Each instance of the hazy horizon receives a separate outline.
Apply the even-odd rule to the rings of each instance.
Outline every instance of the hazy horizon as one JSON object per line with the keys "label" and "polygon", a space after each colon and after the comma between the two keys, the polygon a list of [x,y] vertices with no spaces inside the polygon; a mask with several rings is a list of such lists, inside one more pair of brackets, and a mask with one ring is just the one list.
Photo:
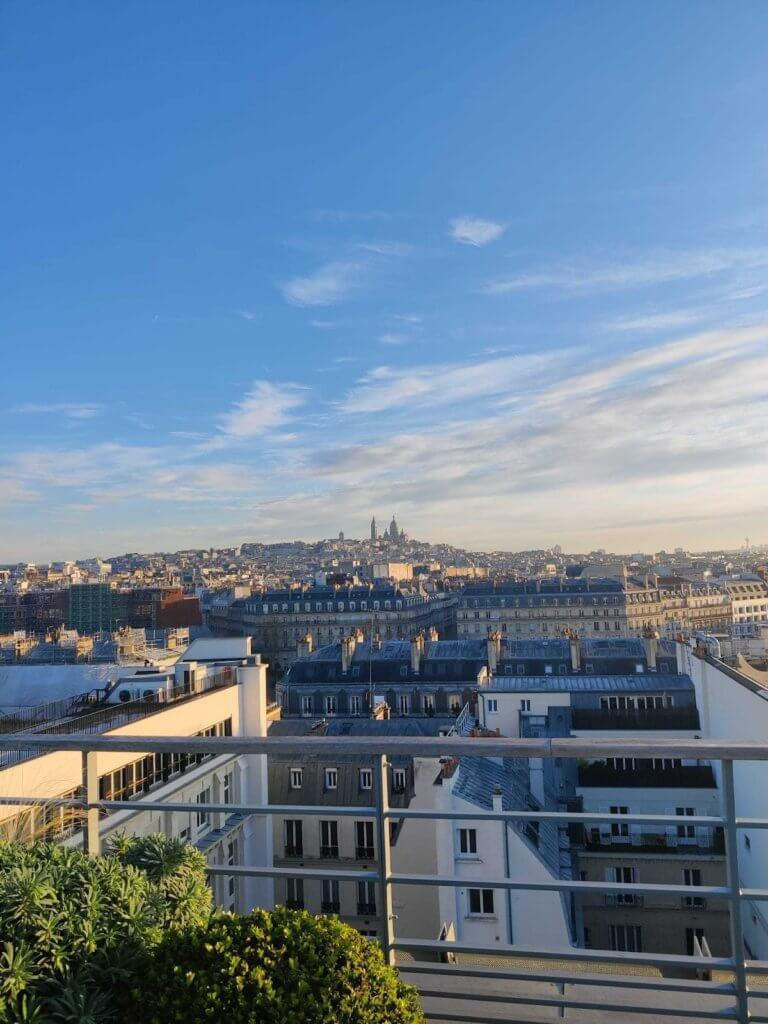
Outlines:
{"label": "hazy horizon", "polygon": [[372,511],[397,517],[409,534],[474,550],[523,550],[559,544],[566,550],[734,549],[766,541],[768,416],[768,107],[768,5],[649,1],[643,5],[466,3],[429,0],[416,5],[295,2],[257,5],[238,0],[218,7],[140,3],[47,6],[7,4],[0,15],[4,49],[0,83],[13,99],[0,114],[6,153],[0,172],[4,220],[0,480],[0,561],[44,560],[270,540],[364,533]]}

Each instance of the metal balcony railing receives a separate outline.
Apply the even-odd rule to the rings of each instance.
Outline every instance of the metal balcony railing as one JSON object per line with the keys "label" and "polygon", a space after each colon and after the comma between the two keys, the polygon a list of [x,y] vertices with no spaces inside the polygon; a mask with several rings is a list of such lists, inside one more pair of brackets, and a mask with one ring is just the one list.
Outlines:
{"label": "metal balcony railing", "polygon": [[577,708],[572,711],[573,728],[581,730],[697,730],[701,727],[698,709],[694,707],[667,707],[665,708],[603,708],[587,709]]}
{"label": "metal balcony railing", "polygon": [[[559,1019],[605,1024],[656,1018],[667,1022],[729,1020],[744,1024],[768,1024],[768,961],[749,959],[742,928],[742,910],[768,900],[768,888],[747,888],[739,881],[738,852],[740,830],[768,830],[768,818],[739,818],[735,812],[734,761],[768,762],[768,742],[689,740],[524,739],[443,737],[185,737],[40,735],[31,733],[0,736],[0,750],[71,751],[82,752],[82,794],[58,799],[33,795],[0,796],[0,804],[73,807],[83,814],[83,847],[92,855],[100,851],[100,816],[113,811],[150,811],[250,815],[360,816],[360,807],[316,805],[225,804],[178,802],[149,793],[127,800],[99,800],[97,753],[169,753],[229,757],[265,754],[328,758],[352,755],[373,766],[376,840],[380,856],[374,869],[311,868],[301,865],[278,867],[272,863],[208,865],[211,876],[377,883],[377,929],[386,959],[419,987],[429,1020],[496,1024],[529,1020],[514,1013],[531,1006],[536,1020]],[[728,955],[711,956],[706,939],[694,929],[693,955],[632,952],[578,947],[547,949],[510,944],[449,941],[450,929],[443,929],[440,939],[397,936],[392,891],[422,886],[466,889],[466,876],[393,871],[389,823],[409,819],[530,824],[537,822],[653,826],[664,829],[680,826],[723,830],[726,859],[726,885],[704,886],[533,878],[513,879],[502,873],[482,877],[482,887],[515,893],[529,891],[621,897],[628,895],[716,900],[728,908],[731,946]],[[694,759],[718,762],[723,812],[715,815],[619,814],[589,811],[497,810],[389,807],[389,757],[489,757],[599,759],[604,757]],[[322,903],[323,912],[339,913],[340,905],[336,900]]]}

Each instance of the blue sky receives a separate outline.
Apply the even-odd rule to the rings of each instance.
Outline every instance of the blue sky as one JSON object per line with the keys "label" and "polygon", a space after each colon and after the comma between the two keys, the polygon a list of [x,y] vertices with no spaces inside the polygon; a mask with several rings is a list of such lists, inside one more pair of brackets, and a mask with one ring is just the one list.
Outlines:
{"label": "blue sky", "polygon": [[761,2],[595,3],[425,2],[29,3],[0,9],[1,242],[0,257],[0,559],[49,558],[364,532],[371,514],[397,517],[412,535],[484,549],[561,545],[574,550],[730,545],[767,540],[768,250],[768,6]]}

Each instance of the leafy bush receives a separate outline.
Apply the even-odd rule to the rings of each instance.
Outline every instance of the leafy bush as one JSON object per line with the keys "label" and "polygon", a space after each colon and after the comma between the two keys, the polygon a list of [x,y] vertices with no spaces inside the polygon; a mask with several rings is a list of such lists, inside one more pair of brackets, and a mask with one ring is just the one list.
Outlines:
{"label": "leafy bush", "polygon": [[155,951],[140,984],[133,990],[133,1019],[146,1024],[183,1024],[210,1021],[237,1024],[421,1024],[424,1018],[414,989],[400,981],[396,972],[386,964],[380,947],[337,919],[279,908],[272,912],[257,910],[248,916],[216,915],[205,925],[168,935]]}
{"label": "leafy bush", "polygon": [[178,841],[158,835],[144,838],[117,839],[105,857],[93,858],[78,850],[47,843],[0,843],[0,999],[0,1024],[34,1024],[51,1021],[61,1024],[98,1024],[115,1019],[120,993],[126,991],[147,952],[166,935],[181,927],[204,925],[211,913],[211,896],[206,880],[203,855]]}

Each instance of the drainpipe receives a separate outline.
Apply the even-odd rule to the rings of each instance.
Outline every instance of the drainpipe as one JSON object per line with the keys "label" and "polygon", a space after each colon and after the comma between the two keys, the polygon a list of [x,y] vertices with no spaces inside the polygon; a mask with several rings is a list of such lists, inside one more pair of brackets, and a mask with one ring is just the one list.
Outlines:
{"label": "drainpipe", "polygon": [[[501,821],[501,826],[503,839],[504,859],[504,877],[509,880],[510,874],[510,858],[508,828],[506,821]],[[506,888],[505,895],[505,900],[507,908],[507,943],[511,945],[513,941],[512,908],[512,891]],[[492,797],[493,803],[493,811],[500,814],[503,810],[502,795],[500,787],[496,786]]]}

